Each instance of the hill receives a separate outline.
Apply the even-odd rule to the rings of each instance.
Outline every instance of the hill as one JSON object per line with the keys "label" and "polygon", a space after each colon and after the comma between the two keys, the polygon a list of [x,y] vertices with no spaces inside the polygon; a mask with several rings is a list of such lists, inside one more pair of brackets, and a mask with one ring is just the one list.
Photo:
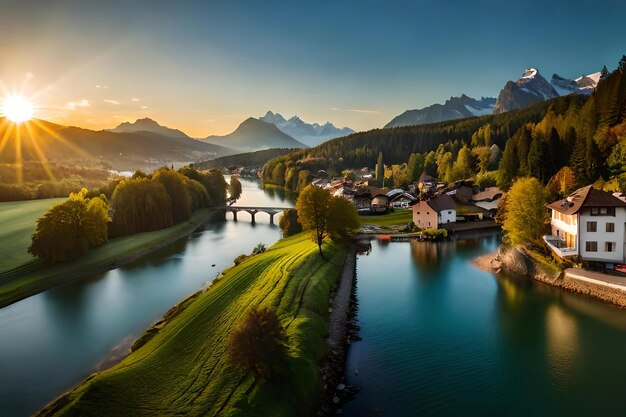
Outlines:
{"label": "hill", "polygon": [[109,131],[117,133],[151,132],[170,137],[181,138],[191,138],[183,132],[179,130],[160,125],[159,123],[149,118],[144,118],[142,119],[137,119],[134,123],[124,122],[112,129],[106,129]]}
{"label": "hill", "polygon": [[241,152],[247,152],[273,148],[306,148],[307,146],[281,131],[273,124],[264,122],[254,118],[250,117],[240,124],[234,132],[224,136],[210,136],[201,140],[207,143],[218,145],[238,150]]}
{"label": "hill", "polygon": [[107,162],[113,168],[119,170],[131,170],[170,163],[194,161],[200,159],[209,159],[234,152],[218,145],[206,143],[186,137],[173,137],[146,131],[118,133],[107,131],[96,131],[75,127],[70,127],[35,119],[17,126],[5,118],[0,118],[0,138],[7,138],[0,146],[0,162],[13,163],[24,161],[69,161],[74,160]]}

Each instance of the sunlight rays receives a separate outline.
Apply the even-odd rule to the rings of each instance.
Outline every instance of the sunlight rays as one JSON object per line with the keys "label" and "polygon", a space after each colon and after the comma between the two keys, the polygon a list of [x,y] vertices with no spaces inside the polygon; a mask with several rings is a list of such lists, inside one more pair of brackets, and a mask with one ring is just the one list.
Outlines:
{"label": "sunlight rays", "polygon": [[36,139],[35,139],[32,127],[30,123],[26,123],[26,128],[28,131],[31,144],[37,156],[46,175],[50,180],[55,181],[55,178],[50,167],[48,160],[38,144]]}

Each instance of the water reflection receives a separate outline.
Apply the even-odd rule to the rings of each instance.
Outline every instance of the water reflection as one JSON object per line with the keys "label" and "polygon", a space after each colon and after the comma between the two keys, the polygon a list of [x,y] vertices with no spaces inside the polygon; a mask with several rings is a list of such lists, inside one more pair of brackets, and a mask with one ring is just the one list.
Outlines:
{"label": "water reflection", "polygon": [[359,369],[359,375],[348,373],[348,381],[357,385],[360,391],[355,400],[344,406],[342,414],[348,416],[379,415],[383,416],[534,415],[568,416],[623,415],[623,377],[626,373],[623,350],[626,345],[626,311],[525,278],[481,271],[470,265],[476,256],[495,251],[499,237],[492,235],[463,240],[435,243],[423,242],[374,244],[369,256],[359,256],[357,292],[362,340],[351,344],[346,369]]}
{"label": "water reflection", "polygon": [[[27,416],[85,377],[107,357],[107,352],[116,354],[124,350],[130,340],[138,335],[151,323],[159,319],[171,306],[210,282],[241,253],[250,253],[259,241],[269,246],[279,238],[279,227],[270,224],[266,216],[258,215],[254,225],[247,220],[236,222],[223,220],[209,223],[193,234],[130,264],[97,276],[58,287],[26,299],[0,310],[0,416]],[[259,183],[241,179],[243,191],[241,204],[264,206],[290,206],[288,195],[276,190],[269,196],[260,187]]]}
{"label": "water reflection", "polygon": [[574,369],[576,362],[579,344],[578,337],[578,326],[575,318],[562,307],[556,304],[553,304],[548,307],[546,314],[546,351],[547,369],[557,388],[560,390],[566,389],[567,383],[574,378]]}

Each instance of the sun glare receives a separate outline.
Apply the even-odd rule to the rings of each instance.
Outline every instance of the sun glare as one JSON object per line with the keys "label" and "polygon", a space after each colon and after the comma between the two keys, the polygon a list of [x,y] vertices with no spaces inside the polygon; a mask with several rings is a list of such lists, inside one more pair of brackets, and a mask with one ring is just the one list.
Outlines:
{"label": "sun glare", "polygon": [[12,95],[5,98],[2,104],[2,114],[8,119],[15,123],[21,123],[30,120],[33,116],[34,104],[26,98],[20,95]]}

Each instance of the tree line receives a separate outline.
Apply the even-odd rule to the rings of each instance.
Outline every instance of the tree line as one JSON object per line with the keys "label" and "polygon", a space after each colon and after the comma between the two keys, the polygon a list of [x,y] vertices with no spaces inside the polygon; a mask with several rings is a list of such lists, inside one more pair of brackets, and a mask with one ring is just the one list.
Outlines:
{"label": "tree line", "polygon": [[54,206],[39,220],[28,252],[49,263],[55,263],[75,258],[83,254],[91,248],[104,244],[109,239],[166,228],[188,220],[194,211],[204,208],[224,205],[228,186],[219,170],[199,171],[192,167],[184,167],[176,171],[165,167],[149,174],[138,171],[130,178],[118,178],[103,187],[89,191],[85,188],[78,193],[72,193],[66,201]]}

